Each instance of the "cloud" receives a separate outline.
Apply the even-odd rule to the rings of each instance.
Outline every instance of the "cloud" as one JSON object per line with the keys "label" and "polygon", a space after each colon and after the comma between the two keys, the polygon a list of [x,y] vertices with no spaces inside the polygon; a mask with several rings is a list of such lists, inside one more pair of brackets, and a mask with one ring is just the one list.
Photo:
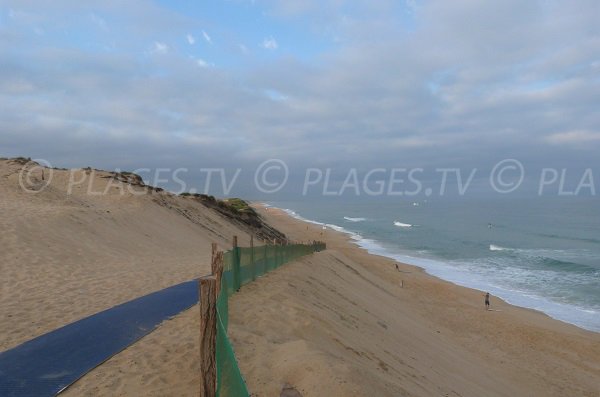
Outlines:
{"label": "cloud", "polygon": [[203,37],[208,44],[213,44],[211,37],[203,30],[202,33]]}
{"label": "cloud", "polygon": [[162,42],[155,41],[154,43],[152,52],[159,54],[166,54],[169,50],[169,49],[168,45]]}
{"label": "cloud", "polygon": [[596,142],[600,142],[600,132],[587,131],[583,130],[573,130],[575,131],[570,131],[552,134],[546,138],[546,141],[552,144],[559,145],[567,145],[574,144],[576,145],[592,143]]}
{"label": "cloud", "polygon": [[211,65],[202,59],[200,58],[196,59],[196,61],[197,65],[203,68],[207,68]]}
{"label": "cloud", "polygon": [[275,50],[278,48],[278,44],[276,40],[272,37],[267,37],[269,38],[265,38],[262,43],[262,47],[269,50]]}
{"label": "cloud", "polygon": [[[0,32],[0,154],[47,158],[58,165],[113,167],[151,166],[232,167],[256,165],[275,154],[293,166],[354,167],[483,167],[500,158],[517,158],[526,165],[600,167],[598,128],[600,124],[598,62],[600,29],[595,16],[600,14],[599,1],[548,2],[473,2],[468,0],[419,2],[414,15],[415,29],[402,30],[403,19],[388,10],[392,2],[364,2],[351,7],[345,1],[328,1],[322,10],[318,1],[269,3],[283,12],[264,16],[274,26],[284,21],[291,29],[306,27],[307,16],[312,30],[323,33],[333,26],[340,43],[323,45],[323,50],[312,58],[294,47],[285,30],[269,29],[276,37],[286,37],[286,57],[271,57],[262,50],[245,57],[244,39],[257,41],[262,48],[278,50],[277,41],[270,35],[261,42],[264,26],[253,26],[254,36],[228,33],[230,45],[193,58],[169,45],[194,32],[200,22],[141,1],[125,8],[98,1],[95,13],[110,23],[110,32],[84,26],[76,21],[89,21],[90,9],[81,2],[63,0],[42,5],[35,1]],[[102,44],[117,43],[113,51],[93,51],[81,44],[95,40]],[[57,40],[56,26],[80,33],[74,41]],[[224,19],[209,21],[223,31],[234,32],[238,26]],[[340,23],[340,12],[322,19],[327,9],[343,10],[348,23]],[[32,25],[44,28],[48,33],[40,38],[32,32]],[[149,44],[152,52],[169,56],[147,56]],[[212,61],[225,64],[229,67],[214,67]]]}
{"label": "cloud", "polygon": [[193,35],[189,34],[187,34],[186,37],[187,40],[190,45],[194,45],[196,41]]}

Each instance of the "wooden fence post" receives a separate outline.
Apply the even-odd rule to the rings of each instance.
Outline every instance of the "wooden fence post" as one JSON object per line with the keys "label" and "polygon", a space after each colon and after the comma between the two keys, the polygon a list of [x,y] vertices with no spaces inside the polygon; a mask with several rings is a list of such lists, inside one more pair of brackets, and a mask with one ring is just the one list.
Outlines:
{"label": "wooden fence post", "polygon": [[252,234],[250,237],[250,239],[251,257],[252,275],[252,279],[253,281],[256,280],[256,267],[255,260],[254,243],[254,239]]}
{"label": "wooden fence post", "polygon": [[215,294],[218,300],[222,285],[222,277],[224,269],[224,257],[222,251],[217,251],[213,257],[213,261],[211,265],[214,276],[216,280],[216,289]]}
{"label": "wooden fence post", "polygon": [[211,245],[211,272],[214,276],[216,274],[215,270],[215,261],[218,250],[217,245],[218,244],[213,242]]}
{"label": "wooden fence post", "polygon": [[232,245],[233,269],[233,291],[239,291],[241,284],[241,266],[240,262],[241,260],[240,256],[240,251],[238,248],[238,237],[233,235]]}
{"label": "wooden fence post", "polygon": [[216,296],[216,279],[213,275],[200,277],[199,284],[200,327],[200,374],[201,378],[200,397],[216,397],[216,339],[217,327]]}

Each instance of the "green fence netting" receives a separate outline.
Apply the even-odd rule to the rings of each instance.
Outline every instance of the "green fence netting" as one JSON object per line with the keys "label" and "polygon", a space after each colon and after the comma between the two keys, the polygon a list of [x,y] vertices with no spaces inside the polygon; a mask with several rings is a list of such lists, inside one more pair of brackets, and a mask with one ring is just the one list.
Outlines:
{"label": "green fence netting", "polygon": [[228,298],[242,286],[254,280],[264,274],[288,262],[308,254],[326,249],[324,243],[318,242],[311,244],[269,245],[254,247],[238,247],[224,253],[224,267],[220,291],[217,301],[217,331],[216,354],[217,378],[217,397],[249,397],[249,393],[237,363],[232,345],[227,336],[228,322]]}

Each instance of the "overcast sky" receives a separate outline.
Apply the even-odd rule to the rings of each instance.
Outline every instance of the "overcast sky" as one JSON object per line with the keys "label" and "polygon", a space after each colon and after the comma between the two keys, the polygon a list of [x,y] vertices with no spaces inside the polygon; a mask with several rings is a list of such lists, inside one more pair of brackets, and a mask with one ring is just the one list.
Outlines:
{"label": "overcast sky", "polygon": [[596,0],[402,1],[291,0],[161,1],[0,0],[0,156],[22,155],[46,159],[56,166],[136,169],[142,167],[251,168],[272,157],[286,161],[294,178],[302,178],[304,167],[368,170],[373,167],[452,167],[488,169],[504,158],[517,158],[527,169],[546,167],[593,168],[600,176],[600,2]]}

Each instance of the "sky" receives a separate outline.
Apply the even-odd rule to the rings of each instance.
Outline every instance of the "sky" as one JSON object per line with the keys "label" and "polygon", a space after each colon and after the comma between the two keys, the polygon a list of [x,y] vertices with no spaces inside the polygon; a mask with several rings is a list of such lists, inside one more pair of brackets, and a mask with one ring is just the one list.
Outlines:
{"label": "sky", "polygon": [[205,186],[201,169],[223,167],[230,178],[238,168],[245,170],[235,194],[249,194],[253,170],[269,159],[281,159],[288,167],[291,184],[303,184],[307,168],[330,169],[340,181],[355,167],[360,175],[376,168],[421,168],[433,179],[438,168],[491,170],[501,159],[518,159],[533,180],[542,168],[568,169],[577,181],[586,168],[600,175],[600,29],[600,2],[593,0],[418,1],[274,0],[148,1],[0,0],[0,157],[22,156],[43,159],[58,167],[94,167],[106,169],[187,168],[186,182],[195,187]]}

